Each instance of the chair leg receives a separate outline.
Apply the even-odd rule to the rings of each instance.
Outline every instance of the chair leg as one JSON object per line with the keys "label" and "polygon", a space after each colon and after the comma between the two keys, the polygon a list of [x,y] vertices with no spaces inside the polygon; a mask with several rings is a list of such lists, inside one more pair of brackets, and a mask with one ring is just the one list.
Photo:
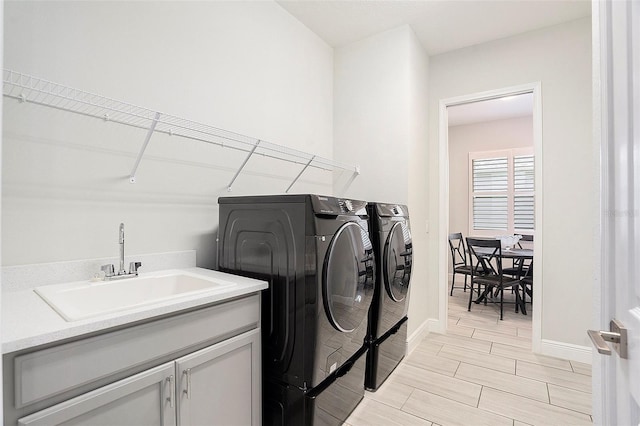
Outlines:
{"label": "chair leg", "polygon": [[[520,298],[519,293],[519,289],[516,293],[516,301],[518,305],[519,303],[521,307],[521,311],[523,315],[527,315],[526,306],[523,298]],[[524,289],[523,292],[524,294]]]}
{"label": "chair leg", "polygon": [[465,274],[464,277],[465,277],[464,286],[464,292],[468,291],[467,290],[467,279],[468,275]]}
{"label": "chair leg", "polygon": [[454,287],[455,283],[455,270],[453,273],[452,283],[451,287],[450,296],[454,295],[453,294]]}
{"label": "chair leg", "polygon": [[504,293],[502,288],[500,291],[500,320],[503,320],[503,303]]}
{"label": "chair leg", "polygon": [[[474,284],[473,279],[471,279],[470,286],[469,298],[468,307],[468,311],[472,310],[471,309],[471,305],[473,297],[473,288]],[[478,288],[480,287],[478,284]]]}

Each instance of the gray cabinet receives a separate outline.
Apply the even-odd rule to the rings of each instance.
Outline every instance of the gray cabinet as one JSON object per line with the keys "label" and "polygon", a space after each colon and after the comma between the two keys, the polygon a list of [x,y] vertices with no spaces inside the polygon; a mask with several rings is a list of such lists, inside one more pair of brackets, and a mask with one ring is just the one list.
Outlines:
{"label": "gray cabinet", "polygon": [[260,365],[260,330],[256,330],[220,343],[181,358],[176,361],[176,373],[179,378],[178,395],[178,425],[261,425],[261,408],[260,401],[261,393],[260,372],[256,370]]}
{"label": "gray cabinet", "polygon": [[104,426],[127,425],[135,426],[150,425],[157,425],[168,426],[175,425],[175,404],[174,363],[167,363],[162,365],[64,402],[18,420],[19,426],[81,425]]}
{"label": "gray cabinet", "polygon": [[259,305],[259,295],[255,294],[198,310],[39,350],[4,355],[5,391],[13,388],[14,392],[5,395],[4,425],[109,425],[162,426],[183,425],[261,425],[261,363]]}
{"label": "gray cabinet", "polygon": [[[254,330],[224,341],[162,365],[19,419],[19,426],[61,425],[112,426],[120,425],[141,426],[171,426],[177,424],[183,426],[210,425],[257,425],[261,424],[260,401],[260,378],[259,374],[260,358],[260,330]],[[176,412],[179,420],[176,424]]]}

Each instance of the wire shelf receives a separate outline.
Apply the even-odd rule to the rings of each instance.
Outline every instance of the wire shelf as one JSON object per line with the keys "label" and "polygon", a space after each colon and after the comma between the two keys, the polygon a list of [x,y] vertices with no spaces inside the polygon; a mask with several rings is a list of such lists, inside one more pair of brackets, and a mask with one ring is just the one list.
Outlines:
{"label": "wire shelf", "polygon": [[298,164],[304,167],[288,188],[287,192],[308,167],[329,171],[351,171],[355,176],[359,174],[359,167],[339,162],[301,151],[179,117],[161,113],[153,110],[66,86],[40,78],[10,70],[4,69],[3,76],[3,96],[21,101],[54,108],[129,126],[149,130],[130,176],[131,183],[135,182],[136,171],[151,137],[155,132],[182,137],[248,153],[245,160],[228,186],[229,190],[249,159],[254,154]]}

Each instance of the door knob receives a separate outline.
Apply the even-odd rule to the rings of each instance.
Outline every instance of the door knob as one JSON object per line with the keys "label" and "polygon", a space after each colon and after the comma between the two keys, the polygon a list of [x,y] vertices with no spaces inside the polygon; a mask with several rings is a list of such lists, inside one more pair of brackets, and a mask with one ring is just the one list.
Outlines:
{"label": "door knob", "polygon": [[627,330],[617,319],[612,319],[610,322],[610,331],[587,330],[588,335],[599,353],[606,355],[611,355],[611,350],[606,341],[612,342],[614,348],[621,358],[626,359],[628,358],[627,349]]}

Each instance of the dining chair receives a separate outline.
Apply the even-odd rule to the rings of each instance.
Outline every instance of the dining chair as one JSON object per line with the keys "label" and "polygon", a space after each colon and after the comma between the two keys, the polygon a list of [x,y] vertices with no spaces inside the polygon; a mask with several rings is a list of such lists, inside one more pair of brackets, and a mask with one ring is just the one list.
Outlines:
{"label": "dining chair", "polygon": [[[514,289],[516,300],[515,313],[523,306],[519,291],[521,284],[519,279],[504,275],[502,264],[502,250],[500,240],[488,239],[477,239],[468,237],[466,240],[470,254],[471,272],[470,294],[468,306],[469,312],[473,301],[474,285],[484,285],[485,289],[478,299],[474,302],[477,304],[484,300],[486,302],[487,298],[494,295],[500,295],[500,320],[503,320],[504,289]],[[481,275],[476,272],[481,270],[485,271]]]}
{"label": "dining chair", "polygon": [[464,293],[467,289],[467,277],[472,274],[471,267],[468,263],[467,257],[467,253],[462,233],[452,233],[447,236],[452,258],[452,267],[453,275],[450,294],[452,297],[455,286],[455,277],[456,273],[463,274],[465,279],[464,284]]}
{"label": "dining chair", "polygon": [[[503,273],[520,279],[522,274],[523,275],[530,269],[531,277],[533,273],[532,267],[531,269],[525,260],[526,259],[519,259],[514,259],[513,263],[511,267],[504,268]],[[517,243],[518,248],[523,249],[521,242],[533,243],[533,235],[520,235],[522,236],[521,240]],[[522,268],[520,268],[520,262],[523,262]]]}
{"label": "dining chair", "polygon": [[533,261],[531,261],[524,270],[524,275],[520,279],[522,294],[522,302],[523,306],[526,306],[526,297],[528,294],[531,299],[531,303],[533,303]]}

